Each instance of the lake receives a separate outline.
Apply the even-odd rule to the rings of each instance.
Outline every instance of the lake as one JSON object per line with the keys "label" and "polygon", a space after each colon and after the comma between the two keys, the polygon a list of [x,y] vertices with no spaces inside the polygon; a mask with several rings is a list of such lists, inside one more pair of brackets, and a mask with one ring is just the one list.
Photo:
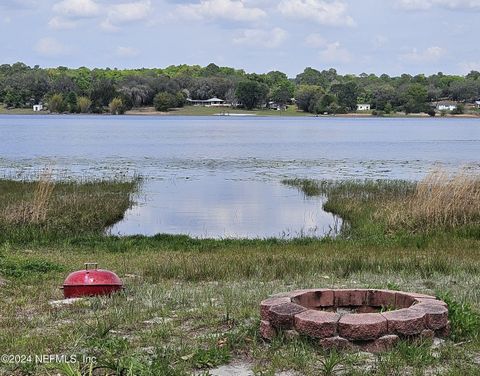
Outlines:
{"label": "lake", "polygon": [[57,178],[121,178],[138,174],[145,178],[140,191],[135,197],[136,205],[127,212],[124,220],[109,230],[119,235],[164,233],[183,234],[199,237],[272,237],[321,236],[334,233],[341,221],[322,209],[323,197],[307,198],[295,189],[281,184],[281,180],[287,178],[336,179],[419,179],[436,167],[451,171],[463,168],[480,172],[480,119],[428,118],[348,118],[212,117],[68,116],[0,116],[0,173],[6,177],[19,179],[30,178],[47,166],[53,166]]}

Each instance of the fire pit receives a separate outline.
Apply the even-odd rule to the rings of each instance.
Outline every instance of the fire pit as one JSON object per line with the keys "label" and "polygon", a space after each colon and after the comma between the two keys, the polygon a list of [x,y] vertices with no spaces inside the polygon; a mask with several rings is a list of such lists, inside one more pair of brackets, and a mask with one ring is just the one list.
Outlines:
{"label": "fire pit", "polygon": [[261,302],[261,336],[269,341],[282,332],[288,335],[303,335],[319,341],[319,345],[327,350],[335,348],[349,350],[361,349],[363,351],[377,352],[386,351],[394,346],[402,338],[416,339],[415,338],[429,339],[448,336],[450,331],[450,324],[448,320],[448,311],[446,303],[432,296],[420,294],[386,290],[348,289],[307,289],[273,296]]}

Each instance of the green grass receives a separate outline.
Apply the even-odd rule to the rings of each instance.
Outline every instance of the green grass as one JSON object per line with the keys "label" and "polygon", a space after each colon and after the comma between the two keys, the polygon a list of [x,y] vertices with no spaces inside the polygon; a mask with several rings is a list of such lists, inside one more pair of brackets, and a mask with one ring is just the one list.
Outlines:
{"label": "green grass", "polygon": [[279,116],[283,117],[300,116],[312,116],[314,115],[301,111],[297,110],[296,106],[289,106],[287,110],[283,111],[279,111],[267,109],[260,109],[248,110],[239,108],[221,107],[213,107],[191,106],[185,106],[185,107],[173,110],[168,113],[168,115],[197,116],[210,116],[218,114],[246,114],[258,116]]}
{"label": "green grass", "polygon": [[[66,232],[64,236],[35,237],[34,242],[14,236],[0,240],[0,354],[75,354],[96,357],[96,362],[81,364],[0,364],[0,374],[79,375],[189,375],[195,370],[206,376],[211,368],[234,361],[247,364],[259,375],[273,375],[285,369],[307,375],[393,375],[416,374],[477,375],[480,350],[479,326],[480,296],[480,238],[460,231],[417,234],[385,232],[385,224],[377,224],[372,215],[383,201],[408,196],[413,191],[412,182],[374,182],[323,183],[316,192],[314,183],[297,184],[308,188],[309,194],[325,194],[330,209],[342,214],[350,214],[349,227],[336,239],[258,240],[198,240],[183,236],[158,235],[153,237],[133,236],[124,238],[103,236],[100,227],[106,222],[92,220],[79,233]],[[259,302],[270,294],[310,287],[345,287],[388,288],[435,294],[443,298],[449,305],[453,331],[452,337],[441,348],[433,348],[427,343],[403,342],[391,352],[379,355],[348,353],[323,353],[314,343],[302,338],[278,338],[268,344],[258,336]],[[63,298],[60,287],[66,275],[92,261],[98,262],[100,267],[116,271],[125,283],[126,291],[111,298],[92,298],[64,308],[52,308],[47,301]],[[32,196],[36,186],[20,183],[14,190],[16,199]],[[134,186],[120,188],[104,181],[100,192],[130,192]],[[92,198],[83,207],[89,217],[99,203],[95,195],[87,195]],[[75,189],[90,192],[90,188],[77,184]],[[122,210],[126,207],[121,199],[117,203]],[[16,201],[9,195],[8,203]]]}
{"label": "green grass", "polygon": [[19,108],[9,109],[5,108],[1,103],[0,105],[0,114],[8,114],[21,115],[46,114],[46,112],[34,112],[32,108]]}
{"label": "green grass", "polygon": [[40,183],[29,181],[0,180],[0,241],[7,242],[26,243],[34,241],[46,242],[56,238],[62,239],[82,235],[97,235],[102,233],[106,228],[123,218],[124,212],[132,205],[131,196],[139,182],[136,178],[132,181],[95,181],[79,183],[75,182],[62,182],[44,181]]}

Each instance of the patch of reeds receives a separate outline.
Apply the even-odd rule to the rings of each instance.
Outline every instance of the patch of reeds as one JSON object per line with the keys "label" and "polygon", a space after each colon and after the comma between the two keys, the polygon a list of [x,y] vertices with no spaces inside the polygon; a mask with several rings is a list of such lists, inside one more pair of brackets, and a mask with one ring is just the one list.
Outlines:
{"label": "patch of reeds", "polygon": [[22,181],[0,180],[0,239],[28,241],[37,238],[60,237],[69,237],[87,233],[100,234],[107,228],[123,218],[124,213],[132,204],[131,194],[136,190],[137,180],[129,181],[97,181],[77,182],[53,181],[51,171],[43,174],[38,181]]}
{"label": "patch of reeds", "polygon": [[422,180],[416,184],[414,192],[406,197],[386,203],[382,209],[377,213],[377,217],[384,214],[389,228],[393,230],[402,228],[414,233],[421,232],[429,232],[438,229],[456,229],[466,226],[476,226],[480,224],[480,176],[469,175],[462,171],[455,174],[449,174],[444,171],[438,170],[429,174]]}
{"label": "patch of reeds", "polygon": [[437,231],[447,230],[472,229],[477,232],[480,225],[480,176],[468,174],[464,171],[450,174],[440,169],[429,174],[422,180],[418,182],[412,182],[400,180],[331,181],[297,180],[284,180],[284,184],[297,187],[307,196],[313,196],[324,195],[327,199],[324,205],[325,210],[340,216],[344,221],[344,233],[359,235],[363,237],[382,236],[386,233],[391,234],[402,232],[408,234],[425,234]]}
{"label": "patch of reeds", "polygon": [[25,224],[38,224],[46,221],[51,199],[55,186],[52,176],[52,169],[47,169],[42,173],[38,182],[36,185],[31,198],[13,202],[6,206],[3,210],[1,217],[4,218],[5,222],[18,225]]}

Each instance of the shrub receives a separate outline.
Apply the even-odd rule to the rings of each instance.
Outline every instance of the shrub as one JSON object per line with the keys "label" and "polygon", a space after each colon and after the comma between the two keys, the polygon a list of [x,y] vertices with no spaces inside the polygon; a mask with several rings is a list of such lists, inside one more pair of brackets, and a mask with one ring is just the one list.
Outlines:
{"label": "shrub", "polygon": [[125,107],[123,102],[121,98],[117,97],[113,99],[112,100],[109,104],[109,110],[112,115],[120,115],[125,113]]}
{"label": "shrub", "polygon": [[459,103],[455,109],[451,111],[451,114],[455,115],[459,115],[464,114],[465,108],[465,106],[464,105],[460,103],[460,105]]}
{"label": "shrub", "polygon": [[91,109],[92,102],[88,97],[82,96],[80,97],[79,97],[77,102],[78,104],[78,108],[81,113],[86,113],[90,112],[90,107]]}
{"label": "shrub", "polygon": [[64,108],[64,100],[62,94],[53,94],[48,103],[48,106],[51,112],[55,112],[58,113],[63,112]]}
{"label": "shrub", "polygon": [[169,109],[177,107],[179,104],[180,98],[181,94],[184,101],[184,98],[181,92],[178,96],[174,94],[167,92],[159,92],[154,98],[153,102],[154,106],[157,111],[168,111]]}
{"label": "shrub", "polygon": [[384,110],[386,114],[390,114],[393,110],[393,107],[391,103],[389,101],[385,106]]}

